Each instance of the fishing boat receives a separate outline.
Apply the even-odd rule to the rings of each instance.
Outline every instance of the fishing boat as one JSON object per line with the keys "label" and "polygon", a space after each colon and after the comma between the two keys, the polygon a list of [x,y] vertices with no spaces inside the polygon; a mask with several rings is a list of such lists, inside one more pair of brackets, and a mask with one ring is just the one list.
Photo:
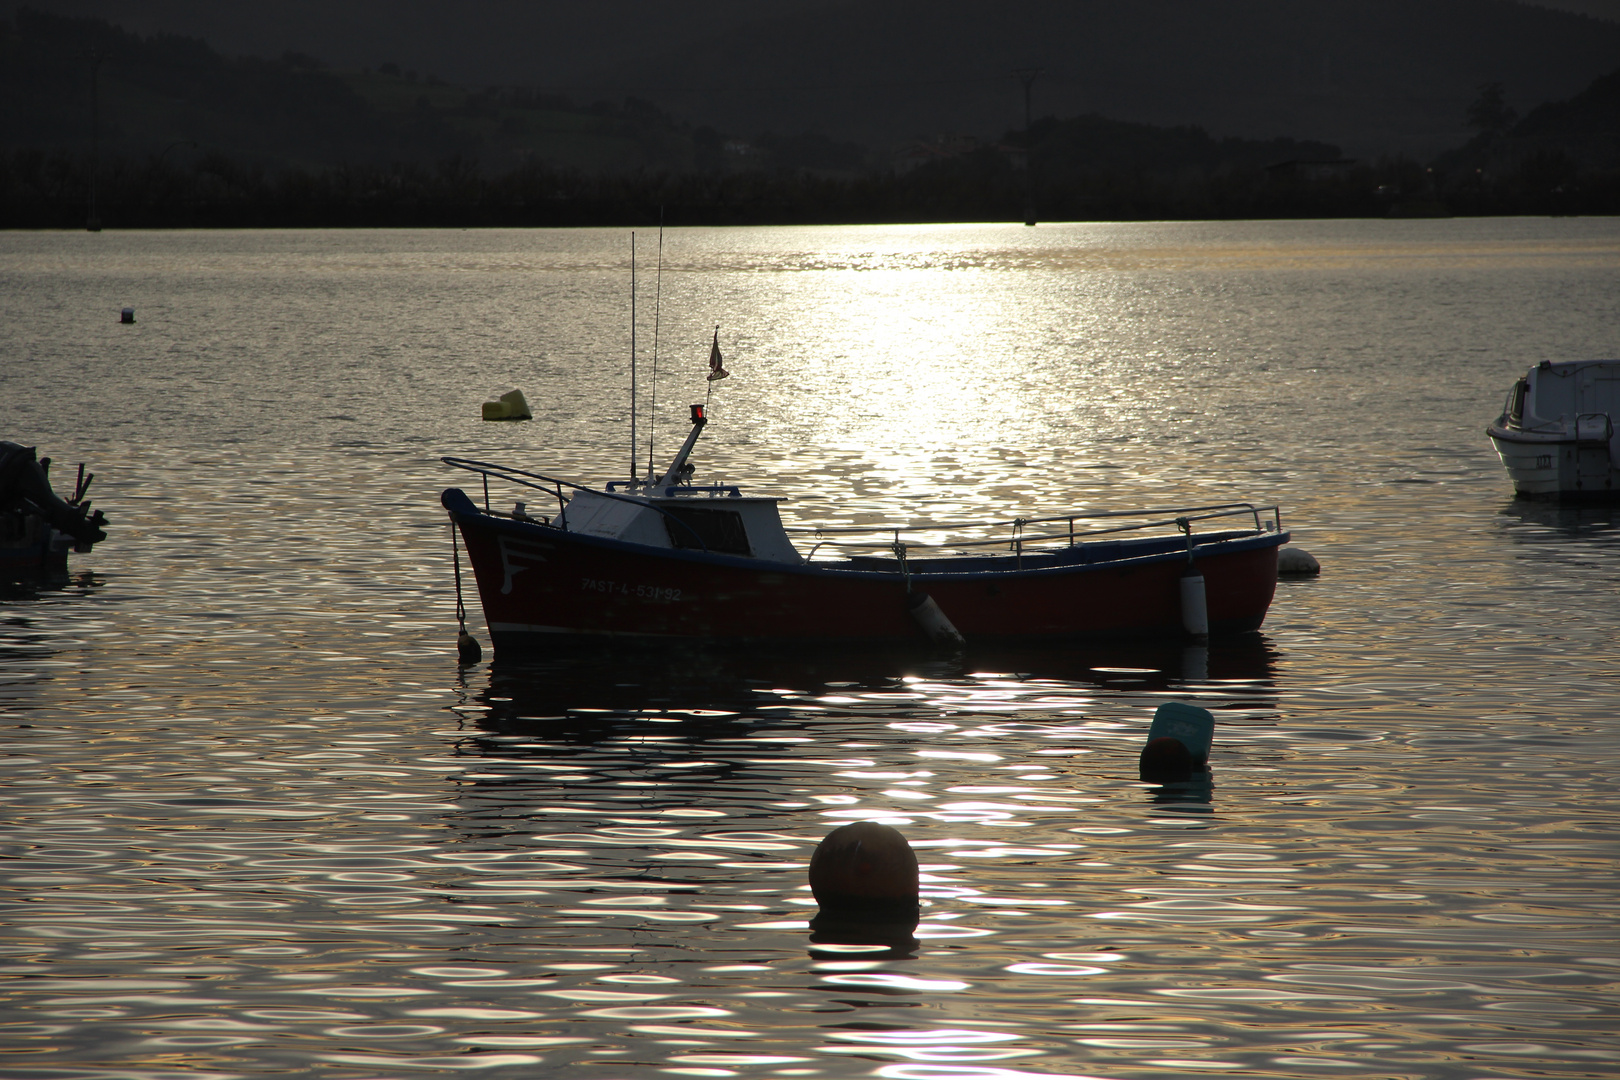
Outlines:
{"label": "fishing boat", "polygon": [[[708,421],[705,405],[693,405],[686,440],[664,473],[591,487],[510,466],[453,457],[440,460],[481,478],[482,503],[453,486],[440,497],[469,558],[495,650],[533,648],[563,637],[603,635],[651,639],[729,639],[759,642],[929,640],[949,646],[982,640],[1230,635],[1256,631],[1265,618],[1277,581],[1277,549],[1288,541],[1277,507],[1243,503],[1131,511],[1082,511],[973,523],[914,522],[840,528],[784,525],[777,498],[746,495],[736,484],[696,484],[688,457]],[[510,504],[490,494],[490,484],[511,485],[524,498]],[[531,510],[537,493],[546,506]]]}
{"label": "fishing boat", "polygon": [[54,493],[49,480],[50,458],[38,458],[36,448],[0,440],[0,581],[65,579],[69,551],[88,552],[94,544],[106,538],[104,514],[99,510],[90,512],[90,503],[85,496],[94,477],[80,465],[73,495],[65,500]]}
{"label": "fishing boat", "polygon": [[1519,497],[1564,500],[1620,498],[1620,371],[1620,359],[1559,362],[1544,361],[1529,370],[1509,391],[1501,416],[1486,429]]}

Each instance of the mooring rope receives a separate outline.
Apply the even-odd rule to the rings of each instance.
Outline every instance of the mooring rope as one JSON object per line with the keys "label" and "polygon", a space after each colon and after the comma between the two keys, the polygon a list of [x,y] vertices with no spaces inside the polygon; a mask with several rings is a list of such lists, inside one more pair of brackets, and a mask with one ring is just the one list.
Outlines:
{"label": "mooring rope", "polygon": [[465,625],[466,615],[459,564],[459,552],[456,523],[453,518],[450,523],[456,598],[456,612],[458,623],[457,648],[459,661],[464,665],[476,664],[481,657],[481,646],[468,632]]}
{"label": "mooring rope", "polygon": [[460,632],[465,633],[466,611],[463,598],[461,577],[459,567],[459,551],[456,534],[457,530],[453,520],[450,524],[452,544],[455,587],[456,591],[456,615]]}

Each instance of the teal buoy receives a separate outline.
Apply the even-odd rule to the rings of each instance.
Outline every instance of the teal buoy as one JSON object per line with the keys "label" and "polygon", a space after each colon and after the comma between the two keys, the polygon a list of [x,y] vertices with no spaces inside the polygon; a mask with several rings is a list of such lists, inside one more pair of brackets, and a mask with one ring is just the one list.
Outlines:
{"label": "teal buoy", "polygon": [[1148,734],[1148,740],[1139,758],[1139,771],[1141,779],[1148,782],[1175,782],[1189,779],[1192,773],[1206,767],[1213,739],[1214,717],[1209,710],[1177,702],[1167,702],[1157,709]]}

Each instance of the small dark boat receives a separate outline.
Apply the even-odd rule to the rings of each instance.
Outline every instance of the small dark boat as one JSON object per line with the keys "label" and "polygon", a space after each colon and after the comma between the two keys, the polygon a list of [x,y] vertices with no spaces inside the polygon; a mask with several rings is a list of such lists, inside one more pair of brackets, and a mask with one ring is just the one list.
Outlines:
{"label": "small dark boat", "polygon": [[[1289,541],[1276,507],[1245,503],[1125,512],[1078,512],[997,522],[815,529],[783,527],[776,498],[745,496],[736,485],[694,485],[686,458],[707,422],[703,406],[693,405],[691,432],[663,476],[611,482],[598,490],[522,469],[451,457],[442,461],[483,478],[482,507],[458,487],[445,490],[441,500],[467,549],[495,648],[532,647],[563,635],[732,639],[764,642],[1025,639],[1230,635],[1258,630],[1274,595],[1278,548]],[[490,508],[491,480],[540,493],[556,510],[540,516],[518,501],[509,512]],[[920,545],[907,537],[946,535],[953,541]]]}
{"label": "small dark boat", "polygon": [[50,458],[39,458],[35,448],[0,440],[0,580],[52,579],[66,576],[68,551],[88,552],[96,542],[106,539],[105,518],[101,511],[90,512],[90,503],[85,496],[95,475],[86,473],[81,463],[72,497],[64,500],[53,491],[49,479]]}

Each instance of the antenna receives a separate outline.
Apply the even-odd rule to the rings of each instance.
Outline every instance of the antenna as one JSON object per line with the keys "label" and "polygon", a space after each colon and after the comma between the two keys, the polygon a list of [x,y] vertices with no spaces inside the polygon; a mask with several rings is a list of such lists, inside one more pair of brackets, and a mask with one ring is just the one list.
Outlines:
{"label": "antenna", "polygon": [[631,316],[630,321],[630,407],[631,461],[630,478],[633,482],[636,478],[637,461],[636,406],[636,275],[635,234],[633,230],[630,235],[631,290],[630,297]]}
{"label": "antenna", "polygon": [[655,434],[659,332],[661,309],[661,277],[663,230],[663,207],[660,205],[660,216],[658,242],[657,270],[655,276],[655,316],[652,384],[652,396],[649,421],[649,462],[648,473],[649,477],[654,476],[655,460],[654,440]]}
{"label": "antenna", "polygon": [[1029,67],[1016,70],[1014,74],[1019,78],[1023,85],[1025,109],[1024,145],[1025,151],[1025,226],[1034,226],[1036,222],[1034,201],[1033,165],[1032,104],[1032,90],[1035,80],[1044,72],[1039,68]]}

